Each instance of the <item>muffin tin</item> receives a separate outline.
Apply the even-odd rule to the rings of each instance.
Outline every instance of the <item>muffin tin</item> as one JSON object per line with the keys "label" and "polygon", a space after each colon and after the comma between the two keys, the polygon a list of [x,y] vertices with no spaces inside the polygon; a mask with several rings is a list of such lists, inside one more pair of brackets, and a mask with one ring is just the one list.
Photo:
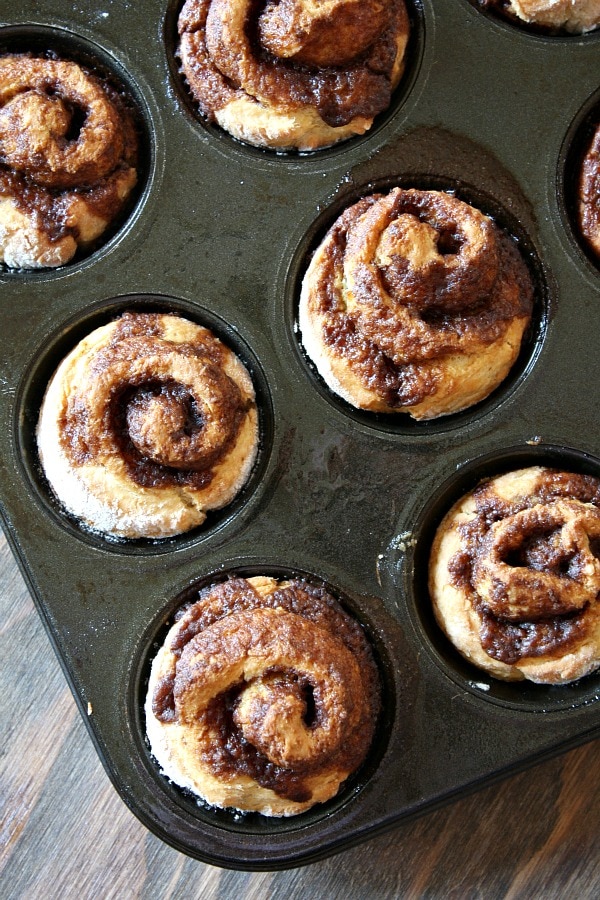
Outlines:
{"label": "muffin tin", "polygon": [[[410,2],[412,32],[407,71],[393,104],[366,136],[311,155],[280,155],[243,146],[199,119],[178,77],[174,51],[177,4],[148,0],[142,5],[109,0],[92,8],[61,2],[11,4],[1,0],[0,48],[4,51],[47,48],[108,70],[138,108],[143,147],[140,186],[128,218],[96,252],[57,271],[1,272],[1,512],[6,533],[102,761],[122,798],[147,827],[182,852],[212,864],[248,870],[280,869],[324,858],[484,784],[600,735],[600,674],[560,687],[495,683],[457,657],[432,620],[425,584],[428,550],[435,526],[454,500],[484,476],[538,462],[600,475],[600,431],[596,424],[596,393],[600,385],[595,342],[600,324],[600,263],[587,256],[573,225],[573,173],[587,133],[600,118],[600,33],[567,38],[534,33],[483,13],[467,0]],[[333,801],[295,818],[279,820],[209,809],[162,778],[146,747],[142,707],[149,664],[176,609],[201,585],[234,574],[296,574],[326,585],[363,624],[373,643],[384,681],[384,712],[368,762]],[[358,412],[330,394],[304,355],[296,323],[299,283],[311,250],[339,211],[364,193],[397,185],[448,189],[492,215],[518,238],[536,281],[535,320],[514,371],[492,397],[465,413],[426,423]],[[63,514],[46,486],[35,451],[35,424],[45,384],[61,358],[86,332],[122,311],[135,308],[178,311],[208,326],[241,356],[254,378],[260,411],[261,449],[251,479],[235,502],[194,532],[161,542],[109,541],[86,531]]]}

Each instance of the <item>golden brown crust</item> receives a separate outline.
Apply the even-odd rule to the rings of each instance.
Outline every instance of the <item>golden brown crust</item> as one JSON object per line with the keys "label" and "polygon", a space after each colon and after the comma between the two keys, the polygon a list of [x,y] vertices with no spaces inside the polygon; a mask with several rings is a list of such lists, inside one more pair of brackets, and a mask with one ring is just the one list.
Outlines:
{"label": "golden brown crust", "polygon": [[588,149],[584,157],[580,174],[578,203],[579,225],[583,236],[594,253],[600,258],[600,125],[598,125]]}
{"label": "golden brown crust", "polygon": [[467,204],[443,192],[395,189],[389,193],[367,196],[346,210],[335,222],[313,256],[302,284],[299,319],[304,348],[331,389],[356,407],[379,412],[407,412],[418,420],[459,411],[485,398],[505,378],[519,354],[522,338],[531,318],[533,295],[531,277],[515,245],[489,218]]}
{"label": "golden brown crust", "polygon": [[268,3],[260,10],[249,0],[187,0],[178,19],[180,42],[178,50],[183,73],[202,114],[242,141],[258,146],[278,149],[313,150],[367,131],[376,115],[386,109],[402,74],[409,29],[408,17],[403,0],[285,0],[279,3]]}
{"label": "golden brown crust", "polygon": [[98,239],[121,212],[137,180],[138,139],[130,112],[117,92],[74,62],[20,55],[0,56],[0,145],[2,152],[0,171],[0,260],[15,268],[32,268],[63,265],[71,259],[79,247],[85,249]]}
{"label": "golden brown crust", "polygon": [[372,740],[380,703],[378,673],[367,641],[361,629],[328,593],[301,580],[279,582],[264,575],[247,579],[235,578],[201,591],[199,599],[177,619],[153,663],[146,701],[146,725],[151,748],[164,773],[174,782],[193,791],[212,805],[278,816],[294,815],[336,795],[342,782],[362,764]]}
{"label": "golden brown crust", "polygon": [[483,0],[484,5],[498,8],[503,13],[523,23],[553,32],[582,33],[595,29],[600,23],[600,0]]}
{"label": "golden brown crust", "polygon": [[181,533],[203,523],[208,510],[218,509],[230,502],[246,481],[255,458],[258,440],[257,413],[252,383],[241,361],[207,329],[174,315],[130,313],[92,332],[63,360],[48,386],[40,413],[37,435],[40,457],[47,478],[64,507],[93,529],[112,536],[159,538]]}
{"label": "golden brown crust", "polygon": [[485,481],[455,504],[443,520],[435,536],[430,557],[429,590],[438,623],[463,656],[496,678],[507,680],[529,680],[540,683],[562,683],[576,680],[600,667],[600,479],[539,467],[530,467]]}

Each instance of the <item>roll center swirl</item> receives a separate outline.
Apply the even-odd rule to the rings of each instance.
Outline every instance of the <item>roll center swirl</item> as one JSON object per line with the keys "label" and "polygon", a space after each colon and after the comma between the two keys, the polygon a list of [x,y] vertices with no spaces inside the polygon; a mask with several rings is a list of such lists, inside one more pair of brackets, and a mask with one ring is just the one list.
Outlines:
{"label": "roll center swirl", "polygon": [[575,501],[558,500],[556,502],[525,509],[494,524],[484,543],[483,552],[474,567],[474,585],[485,606],[493,614],[508,620],[536,619],[574,612],[595,600],[600,591],[600,564],[589,543],[600,538],[600,510]]}
{"label": "roll center swirl", "polygon": [[[268,675],[256,680],[244,690],[233,716],[234,722],[241,730],[245,739],[278,766],[288,768],[316,760],[321,755],[333,752],[339,740],[339,730],[329,715],[325,715],[320,690],[301,679],[288,678],[282,673]],[[315,695],[317,699],[318,713],[314,713]]]}
{"label": "roll center swirl", "polygon": [[124,137],[118,114],[109,97],[98,83],[73,62],[19,58],[18,72],[12,60],[0,60],[0,142],[2,146],[2,162],[43,186],[63,189],[88,185],[111,173],[123,153]]}
{"label": "roll center swirl", "polygon": [[145,387],[135,392],[126,405],[127,430],[132,443],[141,454],[163,465],[178,468],[188,468],[206,456],[207,450],[204,435],[204,418],[199,404],[184,386],[173,384],[164,384],[153,387]]}
{"label": "roll center swirl", "polygon": [[[237,385],[214,364],[189,348],[171,347],[165,341],[157,350],[150,338],[144,354],[140,354],[140,337],[132,340],[138,357],[133,367],[128,352],[128,341],[109,352],[111,359],[110,378],[100,377],[95,387],[98,416],[108,416],[110,424],[105,438],[138,453],[144,460],[177,470],[202,471],[215,461],[236,435],[245,409]],[[162,378],[156,377],[159,371],[166,373]],[[132,461],[137,468],[138,459]]]}
{"label": "roll center swirl", "polygon": [[[363,708],[353,705],[352,696],[361,696],[360,673],[351,653],[325,631],[282,609],[257,609],[237,613],[219,621],[191,641],[182,653],[180,672],[175,680],[175,708],[184,721],[193,722],[204,715],[210,701],[241,683],[242,688],[233,717],[246,739],[272,763],[287,768],[293,765],[313,765],[341,749],[341,741],[349,722],[359,719]],[[306,725],[306,703],[297,687],[304,683],[313,684],[317,714],[311,728]],[[217,664],[215,653],[218,646],[221,661]],[[322,657],[328,660],[327,666],[321,662]]]}
{"label": "roll center swirl", "polygon": [[481,212],[463,203],[458,206],[440,194],[427,196],[415,191],[407,192],[398,190],[370,206],[357,226],[349,232],[344,264],[345,282],[348,288],[350,309],[363,304],[367,310],[379,304],[386,306],[401,304],[413,310],[426,310],[433,306],[450,313],[475,308],[488,298],[498,275],[498,255],[491,221]]}

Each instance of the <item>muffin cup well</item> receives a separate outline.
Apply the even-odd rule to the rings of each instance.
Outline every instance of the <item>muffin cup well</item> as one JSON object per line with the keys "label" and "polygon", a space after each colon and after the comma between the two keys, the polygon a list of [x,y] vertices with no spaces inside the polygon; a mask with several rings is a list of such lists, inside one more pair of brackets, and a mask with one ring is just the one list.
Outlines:
{"label": "muffin cup well", "polygon": [[37,281],[64,276],[91,264],[106,255],[124,239],[140,216],[156,179],[157,169],[156,123],[143,89],[110,50],[66,29],[37,25],[6,25],[0,28],[0,55],[21,54],[74,62],[108,84],[124,104],[133,122],[138,142],[137,159],[137,180],[122,209],[101,234],[89,245],[78,249],[72,259],[58,267],[14,269],[2,264],[0,271],[3,279]]}
{"label": "muffin cup well", "polygon": [[465,463],[457,472],[443,483],[421,511],[414,530],[414,542],[405,568],[413,570],[406,602],[413,623],[437,665],[444,674],[471,694],[483,700],[526,712],[546,713],[576,709],[600,698],[600,671],[595,672],[571,684],[553,685],[534,684],[526,681],[506,682],[497,679],[466,661],[453,646],[435,620],[428,589],[429,556],[435,532],[446,512],[460,499],[484,479],[531,466],[544,466],[570,472],[600,476],[600,460],[571,448],[540,444],[532,444],[508,448]]}
{"label": "muffin cup well", "polygon": [[[38,353],[22,383],[17,409],[19,457],[35,494],[45,510],[60,521],[61,525],[79,538],[123,553],[143,553],[164,552],[186,546],[197,540],[202,540],[217,532],[238,515],[261,484],[270,453],[273,431],[272,409],[269,390],[263,370],[249,347],[237,333],[218,317],[187,302],[170,297],[146,295],[131,295],[108,300],[89,308],[85,313],[64,324]],[[96,533],[65,510],[48,484],[39,459],[35,436],[39,411],[47,384],[59,363],[80,340],[100,326],[114,320],[126,311],[175,314],[199,323],[211,331],[243,361],[250,375],[255,389],[258,414],[259,448],[248,480],[234,499],[221,509],[210,512],[205,523],[199,527],[175,536],[159,539],[132,539],[113,537]]]}

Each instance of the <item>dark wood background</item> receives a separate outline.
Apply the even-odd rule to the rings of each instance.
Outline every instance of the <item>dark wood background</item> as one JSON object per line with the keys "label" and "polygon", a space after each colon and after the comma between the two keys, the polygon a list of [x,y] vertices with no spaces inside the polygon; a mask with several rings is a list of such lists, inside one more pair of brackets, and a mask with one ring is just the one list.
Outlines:
{"label": "dark wood background", "polygon": [[271,873],[248,873],[224,870],[199,863],[166,846],[143,827],[120,800],[99,762],[33,604],[4,538],[0,534],[0,898],[30,898],[216,898],[304,898],[513,898],[600,898],[600,741],[595,741],[477,793],[325,861],[297,869]]}

